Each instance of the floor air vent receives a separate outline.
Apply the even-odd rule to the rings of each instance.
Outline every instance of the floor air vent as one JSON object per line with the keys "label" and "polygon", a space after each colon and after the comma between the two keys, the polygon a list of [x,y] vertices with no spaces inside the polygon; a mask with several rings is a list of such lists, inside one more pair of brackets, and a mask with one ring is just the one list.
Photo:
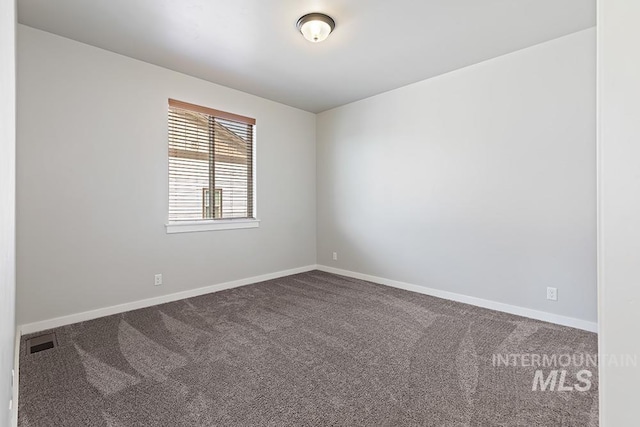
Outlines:
{"label": "floor air vent", "polygon": [[43,335],[31,338],[27,340],[27,345],[28,353],[31,354],[57,347],[57,341],[55,333],[51,333]]}

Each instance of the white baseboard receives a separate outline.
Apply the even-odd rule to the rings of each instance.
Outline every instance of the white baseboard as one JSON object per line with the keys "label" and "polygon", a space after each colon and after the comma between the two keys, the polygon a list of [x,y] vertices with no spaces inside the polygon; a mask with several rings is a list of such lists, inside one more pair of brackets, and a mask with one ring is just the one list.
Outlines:
{"label": "white baseboard", "polygon": [[111,315],[211,293],[286,276],[306,272],[316,269],[327,272],[368,281],[397,288],[489,309],[593,332],[597,332],[597,323],[584,320],[526,308],[446,291],[426,287],[322,265],[308,265],[308,266],[267,274],[161,296],[69,315],[26,324],[19,326],[19,334],[23,335]]}
{"label": "white baseboard", "polygon": [[597,333],[597,323],[584,320],[526,308],[465,295],[421,286],[350,271],[322,265],[318,265],[317,269],[322,271],[363,280],[441,298],[520,316],[529,318]]}
{"label": "white baseboard", "polygon": [[18,427],[18,401],[19,395],[18,391],[19,381],[19,365],[20,343],[20,337],[21,339],[20,331],[17,326],[15,331],[14,354],[14,374],[12,390],[12,405],[10,417],[11,417],[10,424],[13,427]]}
{"label": "white baseboard", "polygon": [[316,269],[316,265],[306,266],[262,275],[209,286],[131,302],[113,306],[101,308],[69,315],[41,321],[20,325],[19,330],[20,334],[23,335],[102,317],[179,300],[247,285],[291,275],[310,271]]}

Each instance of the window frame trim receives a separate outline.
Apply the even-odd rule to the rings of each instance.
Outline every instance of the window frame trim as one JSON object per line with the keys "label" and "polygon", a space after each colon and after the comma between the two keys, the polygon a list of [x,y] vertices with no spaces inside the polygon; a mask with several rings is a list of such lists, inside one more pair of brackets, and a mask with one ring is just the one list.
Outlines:
{"label": "window frame trim", "polygon": [[207,231],[224,230],[241,229],[258,228],[261,220],[253,218],[241,218],[239,219],[229,219],[209,220],[187,221],[174,222],[165,224],[167,234],[181,233],[198,232]]}

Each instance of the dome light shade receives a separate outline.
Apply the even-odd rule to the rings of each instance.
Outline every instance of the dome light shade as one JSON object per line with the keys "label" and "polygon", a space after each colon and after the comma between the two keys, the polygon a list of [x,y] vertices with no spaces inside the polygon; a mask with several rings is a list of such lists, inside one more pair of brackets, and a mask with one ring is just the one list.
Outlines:
{"label": "dome light shade", "polygon": [[318,13],[311,13],[301,17],[297,23],[297,27],[306,39],[315,43],[320,42],[326,39],[335,27],[335,21],[330,17],[324,14]]}

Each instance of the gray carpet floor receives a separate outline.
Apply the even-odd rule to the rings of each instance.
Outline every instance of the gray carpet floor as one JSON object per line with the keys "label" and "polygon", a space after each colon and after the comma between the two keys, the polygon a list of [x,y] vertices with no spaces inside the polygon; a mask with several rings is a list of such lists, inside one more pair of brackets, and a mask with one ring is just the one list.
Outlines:
{"label": "gray carpet floor", "polygon": [[[23,337],[20,356],[19,421],[20,427],[49,426],[512,426],[597,426],[597,372],[593,368],[592,387],[587,391],[532,391],[536,366],[494,366],[494,354],[526,354],[557,355],[597,353],[596,334],[501,313],[322,272],[314,271],[54,329],[60,345],[52,349],[28,355]],[[573,384],[580,367],[568,366],[566,384]]]}

